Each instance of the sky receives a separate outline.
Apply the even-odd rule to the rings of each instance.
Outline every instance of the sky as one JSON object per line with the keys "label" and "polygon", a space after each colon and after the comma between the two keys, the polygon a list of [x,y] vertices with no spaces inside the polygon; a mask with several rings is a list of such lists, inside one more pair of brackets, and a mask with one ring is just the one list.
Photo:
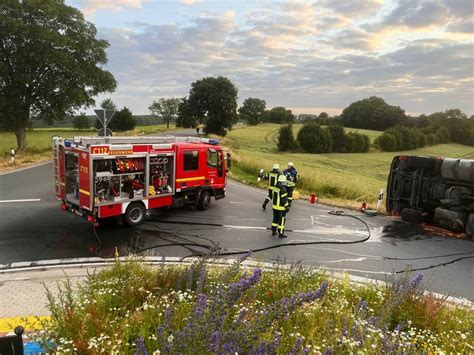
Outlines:
{"label": "sky", "polygon": [[272,1],[127,0],[66,0],[66,4],[79,8],[98,29],[97,37],[109,41],[107,70],[111,71],[118,83],[117,91],[97,97],[98,105],[104,98],[111,97],[119,108],[126,106],[135,114],[149,114],[148,105],[160,98],[187,96],[192,82],[208,76],[226,76],[238,87],[239,106],[248,96],[264,99],[268,107],[285,106],[297,114],[326,112],[331,115],[338,114],[352,102],[371,96],[378,96],[414,115],[459,108],[468,115],[474,114],[474,0],[421,1],[417,0],[331,0],[278,2]]}

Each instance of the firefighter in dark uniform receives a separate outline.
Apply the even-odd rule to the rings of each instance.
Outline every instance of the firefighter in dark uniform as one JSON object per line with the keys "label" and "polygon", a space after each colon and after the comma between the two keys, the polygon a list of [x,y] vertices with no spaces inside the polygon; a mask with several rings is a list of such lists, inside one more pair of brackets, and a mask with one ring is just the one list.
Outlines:
{"label": "firefighter in dark uniform", "polygon": [[272,207],[273,211],[272,232],[272,237],[278,234],[278,238],[284,238],[288,237],[284,234],[285,222],[285,217],[288,210],[288,196],[286,186],[285,186],[287,181],[285,175],[280,175],[278,178],[278,182],[276,186],[272,191]]}
{"label": "firefighter in dark uniform", "polygon": [[295,169],[294,164],[293,162],[289,162],[288,164],[288,168],[284,170],[283,174],[284,174],[287,180],[288,203],[289,207],[291,206],[293,199],[293,192],[295,188],[297,182],[299,178],[298,172],[296,168]]}
{"label": "firefighter in dark uniform", "polygon": [[262,205],[262,207],[265,211],[267,203],[271,200],[272,200],[272,192],[276,186],[278,182],[278,178],[281,174],[281,173],[279,169],[279,164],[274,164],[273,167],[272,171],[269,172],[265,175],[262,174],[260,177],[266,180],[268,180],[268,195],[264,201]]}

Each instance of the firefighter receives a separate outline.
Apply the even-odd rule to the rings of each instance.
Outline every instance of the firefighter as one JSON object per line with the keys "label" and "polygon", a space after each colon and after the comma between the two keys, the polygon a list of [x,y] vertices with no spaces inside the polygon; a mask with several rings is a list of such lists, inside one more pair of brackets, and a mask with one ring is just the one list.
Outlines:
{"label": "firefighter", "polygon": [[297,170],[294,166],[294,162],[289,162],[288,165],[287,169],[285,169],[283,173],[287,180],[288,203],[288,207],[290,207],[292,203],[293,199],[293,192],[295,188],[296,183],[299,179],[299,175]]}
{"label": "firefighter", "polygon": [[272,237],[278,234],[278,238],[285,238],[288,237],[284,234],[285,220],[286,213],[288,212],[288,196],[286,186],[287,180],[284,175],[279,175],[277,184],[272,191],[272,207],[273,211],[272,232]]}
{"label": "firefighter", "polygon": [[278,177],[281,175],[279,164],[274,164],[272,170],[265,175],[263,175],[263,168],[260,174],[260,177],[266,180],[268,180],[268,195],[264,201],[262,205],[262,207],[265,211],[267,203],[271,200],[272,200],[272,192],[273,190],[276,186],[278,182]]}

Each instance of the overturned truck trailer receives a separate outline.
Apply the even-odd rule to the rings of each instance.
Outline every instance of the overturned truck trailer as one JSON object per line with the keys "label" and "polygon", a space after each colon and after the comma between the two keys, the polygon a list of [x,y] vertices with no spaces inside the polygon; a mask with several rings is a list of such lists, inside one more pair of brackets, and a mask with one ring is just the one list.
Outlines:
{"label": "overturned truck trailer", "polygon": [[412,156],[397,156],[393,159],[388,181],[386,206],[387,212],[393,215],[400,215],[403,220],[415,223],[431,223],[439,227],[456,232],[464,232],[470,236],[474,236],[474,160]]}

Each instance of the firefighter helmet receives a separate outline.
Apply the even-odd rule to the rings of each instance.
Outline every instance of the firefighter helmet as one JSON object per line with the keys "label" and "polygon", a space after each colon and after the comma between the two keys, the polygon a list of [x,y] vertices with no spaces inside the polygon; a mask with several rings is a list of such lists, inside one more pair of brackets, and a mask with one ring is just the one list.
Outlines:
{"label": "firefighter helmet", "polygon": [[288,167],[294,167],[294,163],[292,162],[288,162]]}
{"label": "firefighter helmet", "polygon": [[273,169],[275,170],[279,170],[280,166],[279,168],[279,164],[273,164]]}
{"label": "firefighter helmet", "polygon": [[281,183],[287,182],[287,179],[285,175],[280,175],[278,178],[278,182]]}

